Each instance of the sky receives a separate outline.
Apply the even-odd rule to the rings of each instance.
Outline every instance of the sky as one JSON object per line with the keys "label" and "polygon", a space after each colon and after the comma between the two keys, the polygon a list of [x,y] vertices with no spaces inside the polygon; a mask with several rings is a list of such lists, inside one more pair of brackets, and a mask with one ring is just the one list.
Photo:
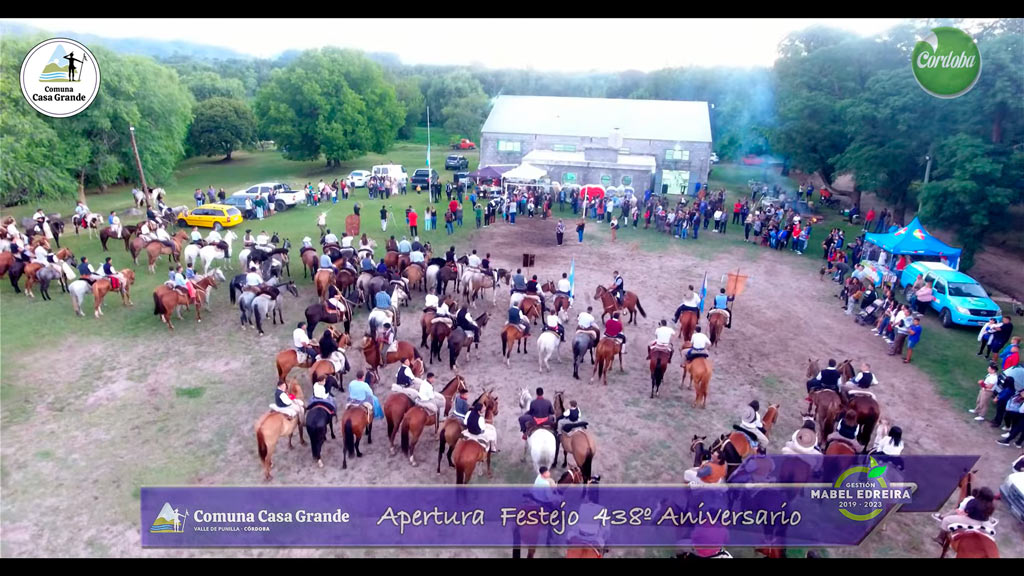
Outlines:
{"label": "sky", "polygon": [[[222,47],[265,59],[291,49],[303,50],[327,45],[396,54],[404,64],[461,65],[571,72],[639,70],[645,72],[668,67],[769,67],[775,62],[777,45],[787,34],[815,25],[831,26],[869,37],[898,25],[900,19],[444,19],[273,19],[7,19],[51,32],[70,31],[112,38],[147,38],[153,40],[179,40]],[[424,38],[423,29],[432,30],[431,41]]]}

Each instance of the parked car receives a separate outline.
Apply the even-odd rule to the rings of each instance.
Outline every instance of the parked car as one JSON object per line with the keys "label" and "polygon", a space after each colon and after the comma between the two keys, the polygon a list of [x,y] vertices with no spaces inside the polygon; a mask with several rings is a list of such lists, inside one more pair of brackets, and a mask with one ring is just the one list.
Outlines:
{"label": "parked car", "polygon": [[401,165],[390,164],[386,165],[377,165],[372,167],[372,175],[379,177],[390,177],[397,180],[400,183],[408,181],[408,175],[406,169]]}
{"label": "parked car", "polygon": [[710,156],[710,163],[714,164],[719,162],[719,158],[717,154],[715,153],[711,153]]}
{"label": "parked car", "polygon": [[353,188],[366,187],[368,181],[371,175],[370,171],[357,170],[351,172],[346,179],[346,183],[348,187]]}
{"label": "parked car", "polygon": [[231,196],[243,196],[254,200],[259,194],[267,199],[272,189],[276,194],[275,202],[274,211],[282,212],[287,209],[296,205],[300,202],[304,202],[305,198],[304,192],[292,190],[289,185],[282,183],[267,182],[251,186],[249,188],[236,192]]}
{"label": "parked car", "polygon": [[990,298],[985,290],[976,280],[941,263],[921,261],[912,263],[905,268],[899,280],[899,284],[905,287],[905,296],[909,299],[912,288],[918,274],[923,274],[925,281],[933,281],[934,299],[930,306],[939,313],[943,326],[950,329],[954,324],[972,326],[979,326],[987,323],[991,317],[1001,321],[1001,310]]}
{"label": "parked car", "polygon": [[233,195],[226,198],[222,204],[237,208],[241,212],[244,219],[254,219],[256,216],[254,209],[246,209],[246,196],[242,195],[239,196]]}
{"label": "parked car", "polygon": [[1011,512],[1020,522],[1024,523],[1024,456],[1020,456],[1011,467],[1012,471],[1008,476],[1000,488],[1002,499],[1010,509]]}
{"label": "parked car", "polygon": [[453,180],[455,185],[458,185],[461,181],[465,180],[469,180],[469,171],[459,171],[454,174]]}
{"label": "parked car", "polygon": [[195,226],[212,228],[219,231],[242,223],[243,219],[241,211],[237,207],[221,204],[207,204],[190,210],[186,210],[177,215],[177,224],[182,227],[188,227]]}
{"label": "parked car", "polygon": [[460,141],[451,145],[451,148],[454,149],[464,150],[469,149],[469,150],[476,149],[476,144],[468,139],[462,138]]}
{"label": "parked car", "polygon": [[419,185],[424,191],[428,190],[431,185],[438,183],[439,179],[437,172],[432,169],[425,169],[417,169],[413,175],[409,185],[410,189],[415,190]]}
{"label": "parked car", "polygon": [[445,170],[464,170],[468,169],[469,162],[465,156],[457,155],[450,155],[446,158],[445,165]]}

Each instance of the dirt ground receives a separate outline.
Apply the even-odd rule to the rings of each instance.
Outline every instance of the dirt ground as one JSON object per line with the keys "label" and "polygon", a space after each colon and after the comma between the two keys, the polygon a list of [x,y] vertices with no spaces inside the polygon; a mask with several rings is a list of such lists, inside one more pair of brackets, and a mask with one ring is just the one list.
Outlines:
{"label": "dirt ground", "polygon": [[[592,365],[581,366],[581,382],[571,378],[571,342],[561,346],[562,364],[552,358],[551,373],[539,374],[535,338],[530,338],[528,354],[513,354],[510,369],[501,364],[498,328],[504,323],[509,292],[500,289],[495,308],[479,303],[476,309],[493,311],[479,351],[460,365],[473,393],[494,387],[501,403],[497,426],[501,452],[495,456],[492,481],[478,468],[472,482],[528,483],[533,479],[517,426],[519,388],[561,390],[577,400],[599,443],[593,470],[607,483],[674,483],[691,464],[688,439],[694,434],[719,434],[737,422],[740,408],[751,400],[782,405],[770,451],[776,452],[801,423],[807,360],[832,358],[872,362],[884,418],[903,428],[907,454],[980,454],[978,483],[997,489],[1017,451],[995,445],[991,431],[969,420],[965,411],[939,397],[923,373],[883,353],[883,343],[843,315],[831,284],[795,265],[788,255],[746,246],[717,247],[710,230],[697,241],[668,246],[636,240],[630,232],[620,233],[616,243],[589,225],[584,244],[577,244],[571,221],[564,247],[555,246],[554,222],[523,218],[514,227],[500,223],[479,233],[472,248],[493,254],[494,266],[516,268],[523,252],[536,253],[536,267],[529,271],[544,281],[558,279],[575,257],[577,296],[568,330],[575,328],[575,315],[592,302],[596,284],[610,284],[612,270],[617,268],[648,314],[624,330],[629,340],[623,374],[616,364],[606,386],[588,382]],[[62,358],[73,359],[74,369],[36,371],[54,358],[48,350],[13,359],[4,366],[4,378],[23,377],[33,384],[29,415],[3,425],[3,518],[0,553],[6,556],[380,556],[384,551],[331,549],[173,551],[140,549],[138,487],[144,484],[261,485],[263,481],[252,425],[272,399],[275,378],[272,354],[291,345],[291,331],[315,293],[309,281],[299,280],[300,298],[286,297],[285,326],[275,326],[263,337],[239,330],[237,310],[229,308],[226,291],[216,293],[209,319],[198,326],[188,318],[172,336],[154,316],[151,342],[103,341],[98,333],[53,345]],[[687,284],[698,286],[707,270],[710,290],[716,291],[724,274],[739,267],[750,279],[745,293],[737,300],[735,321],[713,353],[714,371],[706,410],[692,409],[693,392],[680,389],[678,366],[671,368],[658,399],[651,400],[645,349],[660,318],[670,319]],[[415,451],[422,464],[414,469],[403,456],[388,457],[385,423],[377,421],[373,445],[362,444],[365,456],[341,470],[341,442],[329,440],[324,450],[325,469],[316,469],[307,446],[277,444],[273,485],[453,484],[454,472],[445,466],[436,474],[436,441],[425,434]],[[829,549],[832,556],[937,557],[934,521],[926,514],[898,514],[858,548]],[[999,546],[1003,557],[1024,557],[1024,529],[999,502]],[[422,294],[414,293],[414,301],[404,316],[398,337],[418,343]],[[443,556],[508,556],[509,550],[401,550],[397,554]],[[615,550],[615,556],[668,555],[668,550]],[[383,399],[397,369],[388,367],[376,392]],[[445,364],[431,367],[445,383],[453,376]],[[366,324],[362,314],[352,326],[358,335]],[[348,354],[355,368],[364,366],[361,356]],[[75,526],[76,537],[67,538],[68,525]]]}

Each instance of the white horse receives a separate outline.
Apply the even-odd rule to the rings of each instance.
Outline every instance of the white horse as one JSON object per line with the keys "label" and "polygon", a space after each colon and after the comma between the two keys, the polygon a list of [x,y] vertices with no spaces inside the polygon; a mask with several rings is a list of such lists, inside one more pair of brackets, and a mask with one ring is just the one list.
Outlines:
{"label": "white horse", "polygon": [[[554,468],[556,453],[556,441],[553,433],[545,428],[532,432],[524,446],[524,450],[521,461],[525,461],[526,452],[530,452],[535,472],[539,473],[540,467]],[[520,409],[525,411],[532,399],[526,388],[521,388],[519,399]]]}
{"label": "white horse", "polygon": [[[72,300],[73,308],[76,314],[80,316],[85,316],[82,306],[85,295],[93,293],[90,284],[84,280],[78,279],[68,284],[68,290]],[[98,317],[98,312],[95,316]]]}
{"label": "white horse", "polygon": [[228,231],[223,240],[228,246],[227,252],[214,245],[207,245],[200,248],[198,245],[190,244],[184,249],[183,254],[185,258],[186,264],[194,264],[197,257],[202,261],[204,274],[208,273],[211,266],[215,260],[225,260],[225,266],[230,267],[230,254],[232,241],[237,238],[233,231]]}
{"label": "white horse", "polygon": [[432,293],[436,293],[437,285],[437,278],[440,267],[435,265],[428,266],[426,274],[427,290]]}
{"label": "white horse", "polygon": [[550,369],[548,362],[553,354],[557,352],[557,359],[560,364],[562,361],[560,355],[560,347],[561,341],[557,333],[545,330],[538,336],[537,341],[539,364],[539,370],[542,374],[546,368],[549,373]]}

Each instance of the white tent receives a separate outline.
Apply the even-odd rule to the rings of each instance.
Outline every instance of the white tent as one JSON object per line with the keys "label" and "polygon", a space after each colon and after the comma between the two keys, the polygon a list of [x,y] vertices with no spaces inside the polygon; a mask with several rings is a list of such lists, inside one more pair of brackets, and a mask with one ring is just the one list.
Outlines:
{"label": "white tent", "polygon": [[530,181],[542,179],[547,173],[545,169],[539,168],[527,163],[524,163],[519,166],[503,174],[503,180],[511,180]]}

